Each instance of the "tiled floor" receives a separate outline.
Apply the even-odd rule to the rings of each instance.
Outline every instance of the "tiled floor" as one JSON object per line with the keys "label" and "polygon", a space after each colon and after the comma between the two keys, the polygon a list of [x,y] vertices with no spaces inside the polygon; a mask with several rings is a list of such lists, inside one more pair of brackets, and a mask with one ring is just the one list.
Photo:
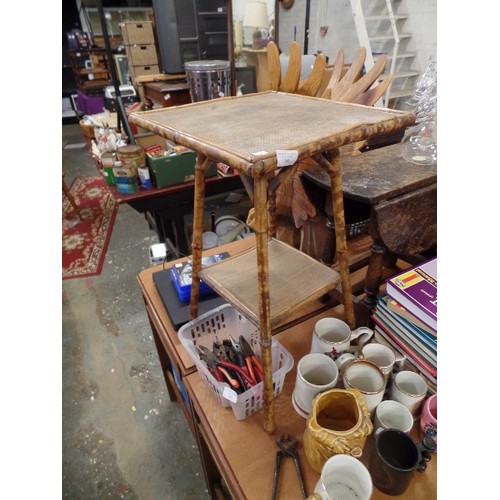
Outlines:
{"label": "tiled floor", "polygon": [[[62,489],[64,498],[85,500],[107,498],[155,500],[208,498],[196,444],[177,404],[169,400],[141,295],[136,279],[140,271],[150,266],[148,248],[159,240],[144,218],[127,205],[120,204],[101,275],[93,277],[62,280]],[[79,125],[63,125],[63,140],[68,144],[63,150],[63,168],[68,186],[77,175],[96,176],[96,169],[87,151]]]}

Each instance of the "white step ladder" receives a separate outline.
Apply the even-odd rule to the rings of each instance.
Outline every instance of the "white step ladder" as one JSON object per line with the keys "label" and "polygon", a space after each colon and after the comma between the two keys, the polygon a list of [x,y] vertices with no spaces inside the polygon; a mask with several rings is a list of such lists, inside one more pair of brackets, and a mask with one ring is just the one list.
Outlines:
{"label": "white step ladder", "polygon": [[416,52],[411,51],[412,34],[403,31],[405,22],[408,18],[408,14],[402,12],[404,8],[404,0],[350,0],[356,28],[359,44],[365,47],[367,52],[365,66],[366,72],[374,65],[374,61],[379,54],[387,54],[388,64],[380,80],[389,74],[393,75],[393,79],[383,98],[377,105],[389,108],[405,108],[405,103],[412,96],[416,79],[420,75],[420,71],[415,67],[416,61]]}

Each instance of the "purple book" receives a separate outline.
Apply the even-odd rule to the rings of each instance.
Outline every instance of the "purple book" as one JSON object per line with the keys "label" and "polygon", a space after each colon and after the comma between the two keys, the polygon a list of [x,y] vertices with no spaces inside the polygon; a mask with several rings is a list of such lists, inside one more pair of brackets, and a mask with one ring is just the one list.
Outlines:
{"label": "purple book", "polygon": [[387,287],[386,291],[389,296],[408,310],[428,326],[437,331],[437,257],[392,276],[386,281]]}

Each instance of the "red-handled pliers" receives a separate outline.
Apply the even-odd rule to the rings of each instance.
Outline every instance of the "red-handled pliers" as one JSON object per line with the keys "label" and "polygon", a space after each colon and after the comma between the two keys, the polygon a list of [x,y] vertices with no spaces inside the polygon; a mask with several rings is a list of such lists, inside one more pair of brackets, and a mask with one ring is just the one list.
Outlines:
{"label": "red-handled pliers", "polygon": [[240,389],[240,384],[238,380],[232,376],[228,370],[224,367],[216,356],[209,349],[204,346],[198,346],[199,355],[201,360],[205,361],[210,372],[219,382],[227,382],[235,389]]}
{"label": "red-handled pliers", "polygon": [[242,352],[238,351],[231,345],[223,344],[227,341],[221,343],[214,342],[212,352],[216,355],[221,366],[231,369],[237,377],[240,377],[242,382],[246,389],[255,386],[258,382],[250,374],[246,365],[245,359]]}
{"label": "red-handled pliers", "polygon": [[261,382],[263,379],[263,369],[257,357],[254,353],[250,345],[243,335],[240,335],[239,340],[239,346],[245,357],[246,363],[248,370],[251,375],[257,382]]}

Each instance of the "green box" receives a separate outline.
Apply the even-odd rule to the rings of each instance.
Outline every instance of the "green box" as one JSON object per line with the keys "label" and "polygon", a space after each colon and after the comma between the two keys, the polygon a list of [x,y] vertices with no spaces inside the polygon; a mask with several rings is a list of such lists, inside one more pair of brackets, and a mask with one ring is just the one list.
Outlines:
{"label": "green box", "polygon": [[[182,183],[194,179],[195,166],[196,162],[196,153],[192,151],[155,157],[147,154],[147,163],[150,169],[152,176],[157,187],[164,187]],[[218,175],[215,162],[206,172],[206,177],[212,177]]]}

